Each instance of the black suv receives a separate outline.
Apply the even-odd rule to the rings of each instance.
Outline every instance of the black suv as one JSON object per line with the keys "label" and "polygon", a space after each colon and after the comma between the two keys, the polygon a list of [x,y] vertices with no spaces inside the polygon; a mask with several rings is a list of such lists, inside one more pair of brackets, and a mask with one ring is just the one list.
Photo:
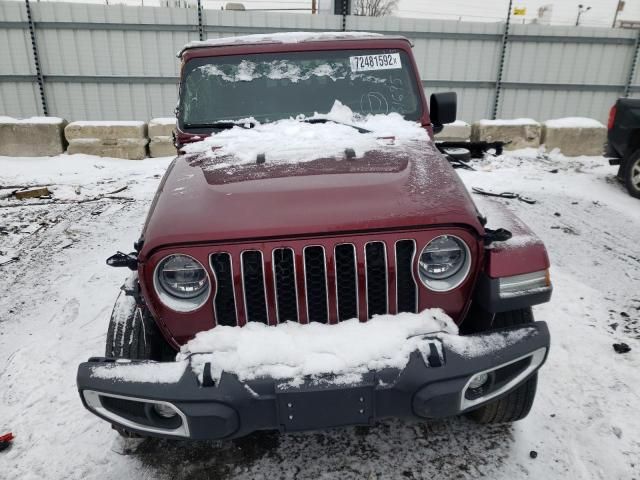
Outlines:
{"label": "black suv", "polygon": [[621,98],[611,109],[608,124],[608,135],[607,156],[612,157],[609,162],[613,165],[620,165],[618,176],[625,184],[630,194],[636,198],[640,198],[640,99]]}

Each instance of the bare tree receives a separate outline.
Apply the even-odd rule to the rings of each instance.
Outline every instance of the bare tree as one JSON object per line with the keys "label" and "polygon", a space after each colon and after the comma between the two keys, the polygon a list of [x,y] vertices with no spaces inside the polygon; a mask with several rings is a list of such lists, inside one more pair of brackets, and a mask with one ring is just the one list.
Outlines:
{"label": "bare tree", "polygon": [[396,10],[399,0],[355,0],[353,6],[353,14],[355,15],[379,17],[383,16],[390,15]]}

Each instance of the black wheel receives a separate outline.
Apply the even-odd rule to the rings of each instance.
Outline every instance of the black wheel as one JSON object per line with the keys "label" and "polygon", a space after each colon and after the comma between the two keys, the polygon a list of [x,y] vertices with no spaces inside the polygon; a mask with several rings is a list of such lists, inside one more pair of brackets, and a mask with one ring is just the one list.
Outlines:
{"label": "black wheel", "polygon": [[[537,371],[526,381],[506,396],[482,406],[477,409],[467,413],[468,417],[481,424],[508,423],[520,420],[527,416],[533,404],[535,397],[537,385]],[[525,324],[533,322],[534,319],[531,307],[523,309],[496,314],[492,326],[494,328],[500,328]]]}
{"label": "black wheel", "polygon": [[640,149],[632,154],[629,158],[625,160],[622,166],[622,177],[626,187],[630,195],[636,198],[640,198]]}

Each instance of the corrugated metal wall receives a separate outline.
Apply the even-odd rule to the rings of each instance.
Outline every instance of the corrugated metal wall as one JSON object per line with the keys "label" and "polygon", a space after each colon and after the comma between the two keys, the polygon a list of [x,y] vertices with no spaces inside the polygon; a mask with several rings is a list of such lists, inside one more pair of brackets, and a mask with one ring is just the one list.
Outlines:
{"label": "corrugated metal wall", "polygon": [[[186,42],[199,38],[197,9],[186,9],[44,2],[31,4],[49,114],[70,119],[145,119],[172,115],[177,95],[176,88],[179,66],[175,54]],[[565,116],[587,116],[605,121],[610,106],[623,92],[630,73],[638,33],[634,31],[586,28],[513,25],[507,46],[497,116],[501,118],[531,117],[542,120]],[[503,23],[468,23],[451,21],[396,18],[346,17],[346,29],[405,35],[414,42],[414,51],[426,93],[455,90],[459,97],[459,117],[469,121],[492,116],[504,29]],[[22,117],[43,114],[24,3],[0,1],[0,55],[0,114]],[[203,28],[207,38],[251,33],[304,30],[342,30],[342,16],[205,10]],[[636,69],[630,94],[640,97],[640,65]]]}

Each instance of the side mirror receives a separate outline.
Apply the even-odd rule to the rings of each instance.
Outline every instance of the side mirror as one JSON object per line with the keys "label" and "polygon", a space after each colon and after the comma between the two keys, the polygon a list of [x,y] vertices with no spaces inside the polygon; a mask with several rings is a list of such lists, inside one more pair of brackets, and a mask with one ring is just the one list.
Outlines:
{"label": "side mirror", "polygon": [[457,95],[455,92],[433,93],[430,98],[430,117],[434,132],[437,133],[441,132],[445,124],[453,123],[456,119],[457,107]]}

